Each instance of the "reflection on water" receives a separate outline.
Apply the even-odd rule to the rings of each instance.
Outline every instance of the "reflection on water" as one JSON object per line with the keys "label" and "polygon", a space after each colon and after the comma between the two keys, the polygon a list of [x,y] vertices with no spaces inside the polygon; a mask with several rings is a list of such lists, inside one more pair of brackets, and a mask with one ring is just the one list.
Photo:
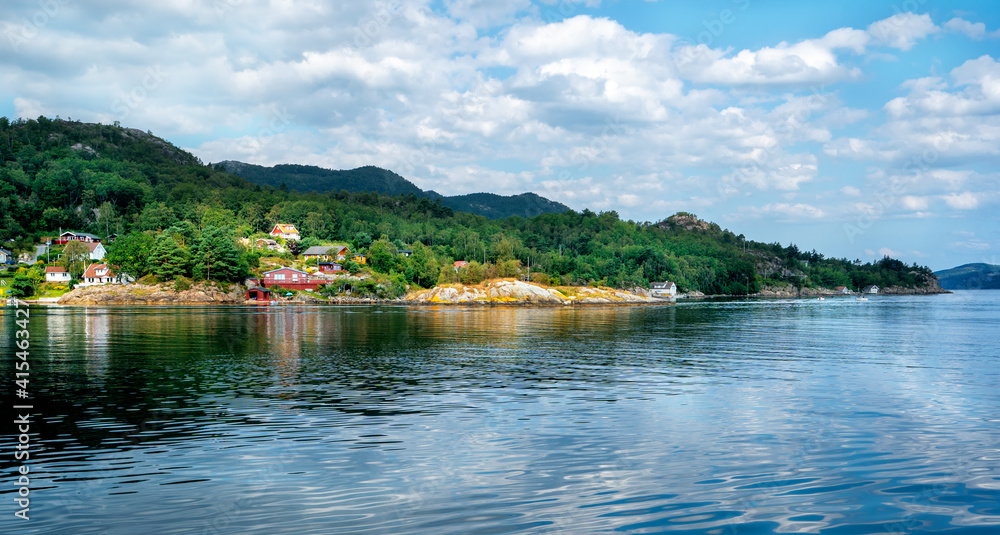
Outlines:
{"label": "reflection on water", "polygon": [[[954,530],[963,533],[994,533],[1000,525],[1000,348],[995,336],[1000,307],[990,291],[936,297],[809,301],[741,301],[624,308],[113,308],[32,308],[32,390],[36,407],[31,522],[0,520],[3,533],[137,533],[261,533],[771,533],[889,533]],[[4,370],[13,369],[13,319],[7,310],[0,316]],[[0,459],[6,474],[17,468],[9,454]],[[12,486],[0,487],[0,502],[11,502]]]}

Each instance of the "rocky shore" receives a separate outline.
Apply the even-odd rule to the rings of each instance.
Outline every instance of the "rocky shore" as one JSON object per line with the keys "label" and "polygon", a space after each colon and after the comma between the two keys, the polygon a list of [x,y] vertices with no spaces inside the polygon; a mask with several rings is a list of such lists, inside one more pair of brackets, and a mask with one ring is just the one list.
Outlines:
{"label": "rocky shore", "polygon": [[135,283],[126,285],[102,285],[77,288],[61,297],[56,303],[63,305],[88,305],[92,306],[117,305],[186,305],[197,304],[204,305],[244,303],[244,295],[242,287],[235,285],[228,286],[225,292],[213,284],[196,284],[189,289],[177,290],[173,284],[148,285]]}
{"label": "rocky shore", "polygon": [[[797,288],[791,284],[784,286],[765,286],[754,296],[759,297],[811,297],[845,295],[860,295],[857,291],[849,294],[842,294],[838,291],[822,287],[816,288]],[[890,287],[879,289],[878,295],[930,295],[952,293],[941,288],[935,280],[919,288]]]}
{"label": "rocky shore", "polygon": [[598,304],[643,304],[664,303],[664,300],[640,295],[630,292],[608,288],[579,287],[563,288],[550,288],[531,283],[512,280],[500,280],[474,286],[466,286],[459,284],[440,286],[427,290],[416,291],[406,295],[405,301],[412,304],[525,304],[548,305]]}

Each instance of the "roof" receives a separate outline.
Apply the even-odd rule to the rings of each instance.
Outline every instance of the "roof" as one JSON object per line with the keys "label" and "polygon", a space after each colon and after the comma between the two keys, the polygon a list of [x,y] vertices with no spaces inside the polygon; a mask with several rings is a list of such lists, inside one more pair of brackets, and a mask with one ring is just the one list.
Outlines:
{"label": "roof", "polygon": [[7,254],[5,255],[9,255],[13,254],[8,250],[1,247],[0,248],[0,253]]}
{"label": "roof", "polygon": [[672,286],[676,286],[675,283],[668,281],[664,281],[660,282],[651,282],[651,288],[669,288]]}
{"label": "roof", "polygon": [[107,264],[91,264],[86,270],[83,276],[85,278],[94,278],[111,276],[115,275],[110,271],[109,271],[103,275],[98,275],[97,272],[99,270],[109,269]]}
{"label": "roof", "polygon": [[317,265],[340,265],[340,263],[333,261],[321,261],[317,263],[319,264]]}
{"label": "roof", "polygon": [[300,254],[307,255],[320,255],[331,254],[330,250],[334,248],[330,246],[314,246],[310,247]]}
{"label": "roof", "polygon": [[285,224],[277,223],[272,231],[272,233],[275,229],[279,232],[284,233],[292,233],[297,234],[299,233],[293,224]]}
{"label": "roof", "polygon": [[264,238],[260,238],[255,241],[260,242],[262,241],[265,242],[269,244],[277,244],[276,240]]}
{"label": "roof", "polygon": [[466,265],[469,263],[466,261],[455,261],[453,265],[455,266],[453,267],[461,267]]}
{"label": "roof", "polygon": [[45,269],[45,273],[67,273],[67,269],[63,267],[59,266],[46,266]]}
{"label": "roof", "polygon": [[263,276],[267,276],[269,274],[281,271],[285,271],[285,270],[294,272],[309,276],[308,275],[308,274],[302,271],[298,270],[288,267],[283,267],[277,269],[271,270],[264,273],[263,272]]}
{"label": "roof", "polygon": [[102,244],[99,242],[87,242],[89,243],[85,243],[85,244],[88,248],[90,252],[94,252],[98,247],[102,247]]}
{"label": "roof", "polygon": [[59,236],[73,235],[77,236],[88,237],[92,239],[100,239],[99,237],[93,234],[88,233],[76,232],[66,231]]}

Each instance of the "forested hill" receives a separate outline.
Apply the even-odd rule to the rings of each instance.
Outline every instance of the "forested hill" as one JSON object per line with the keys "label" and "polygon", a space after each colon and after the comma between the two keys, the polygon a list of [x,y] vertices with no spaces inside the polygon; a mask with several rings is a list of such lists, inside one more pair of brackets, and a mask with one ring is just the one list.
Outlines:
{"label": "forested hill", "polygon": [[345,191],[354,193],[361,192],[371,192],[389,195],[404,195],[411,194],[433,200],[440,199],[442,204],[455,210],[485,216],[491,219],[504,219],[511,216],[531,217],[545,213],[561,213],[570,209],[566,205],[543,198],[534,193],[506,196],[489,193],[478,193],[456,196],[443,196],[433,191],[424,191],[401,176],[391,171],[373,166],[367,166],[350,170],[331,170],[313,166],[285,164],[268,167],[234,161],[222,161],[217,164],[221,169],[245,178],[253,183],[303,192],[323,193]]}
{"label": "forested hill", "polygon": [[[654,224],[621,220],[616,212],[595,213],[588,210],[494,219],[462,212],[416,194],[392,195],[339,191],[326,193],[299,192],[251,183],[216,166],[208,166],[168,142],[141,130],[40,117],[36,120],[0,120],[0,232],[3,248],[19,253],[32,251],[41,238],[64,230],[123,235],[111,248],[111,255],[126,242],[135,246],[131,259],[155,258],[149,273],[162,278],[203,276],[205,261],[213,262],[211,273],[236,279],[257,267],[260,251],[242,250],[239,261],[234,259],[236,238],[262,236],[276,223],[293,223],[302,232],[301,246],[347,241],[354,252],[367,254],[373,275],[424,287],[461,278],[464,283],[487,277],[528,276],[537,281],[572,285],[595,284],[624,288],[647,287],[650,281],[674,280],[681,291],[698,291],[708,294],[744,294],[757,292],[763,285],[822,286],[936,288],[937,280],[928,268],[886,258],[874,263],[834,259],[794,246],[756,242],[682,212]],[[459,274],[451,266],[462,259],[470,263]],[[403,248],[414,251],[408,258],[396,253]]]}
{"label": "forested hill", "polygon": [[972,263],[934,273],[939,278],[941,287],[948,290],[993,289],[1000,289],[1000,266],[983,263]]}

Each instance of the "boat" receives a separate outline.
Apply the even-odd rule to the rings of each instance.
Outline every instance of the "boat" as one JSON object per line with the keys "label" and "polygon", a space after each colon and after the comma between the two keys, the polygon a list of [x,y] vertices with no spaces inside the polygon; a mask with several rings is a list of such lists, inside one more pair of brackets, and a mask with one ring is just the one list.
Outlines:
{"label": "boat", "polygon": [[859,301],[868,301],[868,298],[862,295],[863,296],[856,297],[856,300]]}

